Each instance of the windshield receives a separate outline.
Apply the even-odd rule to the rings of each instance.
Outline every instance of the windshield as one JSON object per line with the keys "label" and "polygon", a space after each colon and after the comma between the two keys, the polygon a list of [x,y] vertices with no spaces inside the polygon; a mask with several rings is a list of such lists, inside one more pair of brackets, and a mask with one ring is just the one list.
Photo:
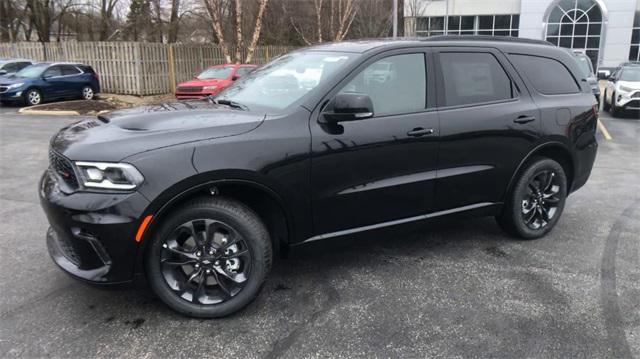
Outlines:
{"label": "windshield", "polygon": [[199,79],[227,79],[231,74],[233,70],[233,67],[214,67],[205,70],[196,77]]}
{"label": "windshield", "polygon": [[28,66],[24,68],[16,73],[16,76],[30,78],[37,77],[41,75],[49,66],[49,64],[42,64],[40,65],[34,65]]}
{"label": "windshield", "polygon": [[339,69],[343,67],[357,55],[348,53],[332,52],[301,51],[284,55],[259,68],[237,81],[232,85],[221,92],[215,99],[220,100],[226,100],[241,104],[250,108],[254,106],[278,109],[284,109],[304,96],[326,80]]}
{"label": "windshield", "polygon": [[628,81],[639,82],[640,80],[640,66],[636,67],[627,67],[622,69],[620,75],[619,80],[624,81]]}
{"label": "windshield", "polygon": [[582,72],[585,77],[592,77],[591,60],[585,55],[576,55],[576,61],[578,64]]}

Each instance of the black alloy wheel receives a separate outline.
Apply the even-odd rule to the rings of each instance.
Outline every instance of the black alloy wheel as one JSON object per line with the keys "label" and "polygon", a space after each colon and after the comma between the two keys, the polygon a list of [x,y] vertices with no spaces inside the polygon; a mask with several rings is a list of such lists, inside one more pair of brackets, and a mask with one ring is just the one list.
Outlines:
{"label": "black alloy wheel", "polygon": [[147,277],[154,292],[172,309],[191,316],[208,318],[226,316],[241,309],[252,301],[257,295],[271,267],[272,255],[271,243],[265,226],[253,211],[239,202],[226,198],[216,197],[196,200],[177,210],[163,221],[148,249],[145,262]]}
{"label": "black alloy wheel", "polygon": [[548,158],[536,157],[529,161],[517,179],[513,188],[506,198],[501,214],[496,217],[498,224],[508,233],[524,239],[533,239],[542,237],[551,231],[558,221],[564,208],[567,192],[567,180],[564,169],[558,162]]}
{"label": "black alloy wheel", "polygon": [[560,200],[558,196],[560,191],[560,185],[556,179],[557,176],[553,170],[546,170],[537,174],[529,183],[527,187],[527,192],[522,201],[522,215],[526,226],[533,230],[537,230],[547,226],[557,213]]}
{"label": "black alloy wheel", "polygon": [[177,227],[162,245],[161,263],[163,276],[168,286],[181,298],[196,304],[215,304],[223,302],[234,296],[244,287],[251,269],[251,254],[245,241],[240,234],[228,225],[222,222],[204,218],[187,222]]}

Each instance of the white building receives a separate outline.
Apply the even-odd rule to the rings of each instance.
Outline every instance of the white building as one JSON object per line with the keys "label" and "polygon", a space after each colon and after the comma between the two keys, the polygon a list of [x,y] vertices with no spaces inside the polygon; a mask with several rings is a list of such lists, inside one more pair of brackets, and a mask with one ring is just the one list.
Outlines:
{"label": "white building", "polygon": [[405,27],[405,36],[426,36],[448,34],[515,36],[545,40],[557,45],[564,47],[584,50],[596,66],[612,67],[629,60],[640,61],[640,0],[405,0],[404,5]]}

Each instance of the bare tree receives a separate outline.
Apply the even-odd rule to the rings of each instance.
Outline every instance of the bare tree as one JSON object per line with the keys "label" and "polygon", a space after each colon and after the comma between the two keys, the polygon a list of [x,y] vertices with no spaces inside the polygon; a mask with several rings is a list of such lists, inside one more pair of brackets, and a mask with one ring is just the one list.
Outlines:
{"label": "bare tree", "polygon": [[177,41],[178,35],[180,16],[179,17],[180,0],[172,0],[171,11],[169,23],[168,42],[170,43],[174,43]]}
{"label": "bare tree", "polygon": [[104,41],[108,39],[109,35],[109,27],[111,19],[112,19],[114,10],[119,0],[101,0],[100,13],[100,35],[99,37],[100,41]]}
{"label": "bare tree", "polygon": [[[245,4],[242,0],[234,0],[234,8],[231,9],[229,1],[221,0],[203,0],[208,13],[209,13],[214,34],[215,34],[226,61],[238,63],[251,61],[261,33],[263,19],[269,0],[258,0],[259,2],[250,44],[248,48],[246,59],[242,59],[242,48],[245,42],[243,28],[243,21],[247,11],[244,10]],[[235,14],[235,23],[232,31],[235,31],[235,44],[230,44],[228,39],[225,34],[226,24],[222,22],[224,18],[229,18],[233,11]],[[231,45],[235,45],[236,50],[232,59],[230,48]]]}
{"label": "bare tree", "polygon": [[306,44],[310,44],[314,42],[323,42],[326,38],[330,41],[341,41],[345,39],[349,32],[358,12],[360,0],[313,0],[312,10],[314,19],[312,20],[305,16],[308,11],[299,7],[305,5],[298,3],[297,8],[292,11],[283,2],[283,10],[290,19],[292,26]]}
{"label": "bare tree", "polygon": [[351,35],[356,38],[368,38],[389,36],[392,26],[392,17],[391,1],[385,0],[368,0],[360,3],[358,14],[353,23]]}

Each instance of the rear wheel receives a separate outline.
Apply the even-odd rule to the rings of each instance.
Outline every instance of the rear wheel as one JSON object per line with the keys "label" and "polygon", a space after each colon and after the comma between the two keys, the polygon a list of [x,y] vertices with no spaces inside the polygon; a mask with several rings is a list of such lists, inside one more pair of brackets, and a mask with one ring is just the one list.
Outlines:
{"label": "rear wheel", "polygon": [[179,209],[162,224],[147,253],[145,265],[148,279],[153,290],[170,308],[187,315],[197,317],[222,317],[236,312],[251,302],[257,295],[270,270],[272,258],[271,242],[265,226],[253,211],[237,201],[223,198],[209,198],[194,201]]}
{"label": "rear wheel", "polygon": [[40,104],[42,101],[42,95],[40,91],[36,89],[30,89],[25,92],[24,97],[25,104],[28,106],[32,106]]}
{"label": "rear wheel", "polygon": [[94,98],[95,94],[95,93],[92,87],[90,86],[84,86],[82,89],[81,95],[84,100],[91,100]]}
{"label": "rear wheel", "polygon": [[551,231],[556,224],[564,208],[567,192],[567,181],[565,173],[561,165],[552,159],[544,158],[535,158],[517,180],[516,184],[505,202],[502,214],[496,220],[506,232],[524,239],[534,239],[542,237]]}

